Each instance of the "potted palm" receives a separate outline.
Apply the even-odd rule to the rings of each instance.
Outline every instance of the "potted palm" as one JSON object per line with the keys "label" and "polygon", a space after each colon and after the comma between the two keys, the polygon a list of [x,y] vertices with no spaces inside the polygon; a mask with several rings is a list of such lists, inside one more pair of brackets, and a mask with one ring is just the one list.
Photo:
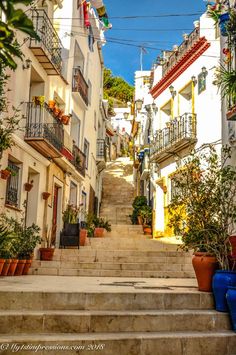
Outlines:
{"label": "potted palm", "polygon": [[131,220],[132,224],[143,224],[143,222],[142,218],[140,214],[140,212],[144,206],[147,206],[147,198],[144,196],[136,196],[132,204],[133,210],[132,215],[130,215]]}
{"label": "potted palm", "polygon": [[212,278],[217,268],[221,269],[220,274],[225,274],[229,271],[232,277],[229,262],[229,256],[231,249],[229,237],[232,233],[233,225],[236,219],[236,173],[232,167],[227,164],[231,153],[229,148],[223,147],[221,156],[212,145],[210,145],[206,148],[201,150],[197,153],[193,152],[185,162],[179,173],[175,175],[174,180],[176,191],[169,206],[170,220],[169,226],[172,226],[175,234],[182,237],[182,250],[194,250],[193,265],[199,285],[199,290],[204,291],[211,291],[212,287]]}
{"label": "potted palm", "polygon": [[93,220],[94,228],[94,237],[103,237],[104,233],[104,229],[105,230],[109,232],[111,231],[111,226],[110,222],[105,220],[105,219],[94,216]]}

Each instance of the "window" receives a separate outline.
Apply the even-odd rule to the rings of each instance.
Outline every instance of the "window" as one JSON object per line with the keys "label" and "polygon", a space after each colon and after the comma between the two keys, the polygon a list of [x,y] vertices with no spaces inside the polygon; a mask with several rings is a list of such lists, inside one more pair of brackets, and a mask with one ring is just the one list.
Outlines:
{"label": "window", "polygon": [[92,85],[89,79],[88,81],[88,102],[91,106],[91,102],[92,90]]}
{"label": "window", "polygon": [[94,111],[94,126],[95,132],[97,129],[97,118],[96,111]]}
{"label": "window", "polygon": [[70,193],[69,204],[75,206],[77,206],[77,185],[71,181],[70,184]]}
{"label": "window", "polygon": [[84,153],[86,157],[85,163],[86,169],[88,169],[89,155],[89,143],[85,138],[84,143]]}
{"label": "window", "polygon": [[71,126],[71,130],[70,134],[73,140],[77,146],[78,148],[80,145],[80,136],[81,122],[77,115],[72,111]]}
{"label": "window", "polygon": [[20,168],[19,164],[17,164],[9,160],[8,162],[8,166],[11,170],[11,174],[9,178],[8,179],[6,193],[6,204],[9,205],[16,207],[20,206],[19,205],[19,178]]}
{"label": "window", "polygon": [[206,90],[206,77],[205,73],[200,73],[198,76],[198,94],[200,94],[204,91]]}
{"label": "window", "polygon": [[93,52],[94,52],[93,46],[95,41],[92,29],[92,27],[90,24],[89,28],[88,41],[88,46],[90,51]]}

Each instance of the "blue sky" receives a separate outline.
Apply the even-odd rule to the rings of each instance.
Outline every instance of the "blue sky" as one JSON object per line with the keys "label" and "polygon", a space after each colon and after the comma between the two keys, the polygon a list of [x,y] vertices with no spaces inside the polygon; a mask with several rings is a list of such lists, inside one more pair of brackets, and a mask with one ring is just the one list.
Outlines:
{"label": "blue sky", "polygon": [[[182,34],[191,32],[193,28],[193,21],[197,20],[206,8],[206,2],[203,0],[170,0],[166,1],[160,0],[104,0],[113,28],[106,32],[107,43],[103,48],[104,59],[106,67],[110,68],[115,75],[121,76],[133,85],[135,71],[140,69],[140,50],[137,46],[151,47],[156,49],[147,49],[148,53],[143,56],[143,70],[150,70],[152,64],[160,53],[162,49],[171,49],[174,44],[180,44],[182,41]],[[136,16],[151,16],[175,14],[188,14],[192,14],[199,13],[199,15],[188,16],[153,18],[123,19],[113,18],[113,17]],[[113,42],[124,42],[131,45],[118,44]]]}

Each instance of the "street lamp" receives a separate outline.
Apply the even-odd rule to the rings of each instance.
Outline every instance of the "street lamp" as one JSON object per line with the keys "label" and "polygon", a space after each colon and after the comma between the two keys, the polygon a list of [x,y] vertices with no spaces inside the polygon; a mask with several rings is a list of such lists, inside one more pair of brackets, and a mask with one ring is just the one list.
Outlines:
{"label": "street lamp", "polygon": [[151,104],[153,112],[156,113],[158,109],[156,104],[153,100],[152,106]]}
{"label": "street lamp", "polygon": [[140,111],[142,109],[143,101],[142,99],[137,99],[135,102],[137,111]]}
{"label": "street lamp", "polygon": [[172,98],[174,98],[176,94],[176,90],[175,92],[174,88],[172,84],[169,88],[169,90],[171,94]]}

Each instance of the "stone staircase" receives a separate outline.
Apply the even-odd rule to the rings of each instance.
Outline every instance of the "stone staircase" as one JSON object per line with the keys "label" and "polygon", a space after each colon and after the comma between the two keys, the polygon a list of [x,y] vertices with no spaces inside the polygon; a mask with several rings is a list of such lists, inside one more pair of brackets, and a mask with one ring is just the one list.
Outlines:
{"label": "stone staircase", "polygon": [[[96,279],[92,281],[87,278],[65,278],[63,283],[60,278],[27,276],[8,278],[0,280],[1,287],[0,292],[0,343],[6,345],[6,350],[1,351],[2,354],[12,354],[11,347],[15,344],[21,347],[19,354],[24,355],[36,353],[24,350],[24,346],[41,346],[36,354],[45,354],[49,352],[54,355],[68,353],[72,355],[78,354],[85,355],[95,352],[105,355],[234,355],[236,350],[236,335],[230,329],[230,322],[227,314],[214,311],[212,294],[198,292],[195,287],[179,286],[172,279],[163,283],[157,280],[153,285],[147,284],[142,280],[135,282],[131,280],[113,281],[106,282],[102,279]],[[42,351],[42,346],[55,347],[53,351]],[[61,351],[57,350],[63,346],[68,350]]]}
{"label": "stone staircase", "polygon": [[101,211],[102,216],[112,221],[112,231],[105,234],[104,238],[90,238],[86,246],[79,249],[56,249],[54,256],[53,261],[43,261],[35,260],[32,265],[30,273],[36,275],[81,276],[118,277],[173,278],[188,278],[195,277],[191,263],[191,254],[177,251],[178,245],[169,243],[170,239],[158,240],[154,240],[149,236],[143,235],[142,226],[131,225],[129,215],[132,210],[133,193],[132,178],[132,163],[126,158],[121,158],[117,161],[110,164],[104,179],[103,199]]}

